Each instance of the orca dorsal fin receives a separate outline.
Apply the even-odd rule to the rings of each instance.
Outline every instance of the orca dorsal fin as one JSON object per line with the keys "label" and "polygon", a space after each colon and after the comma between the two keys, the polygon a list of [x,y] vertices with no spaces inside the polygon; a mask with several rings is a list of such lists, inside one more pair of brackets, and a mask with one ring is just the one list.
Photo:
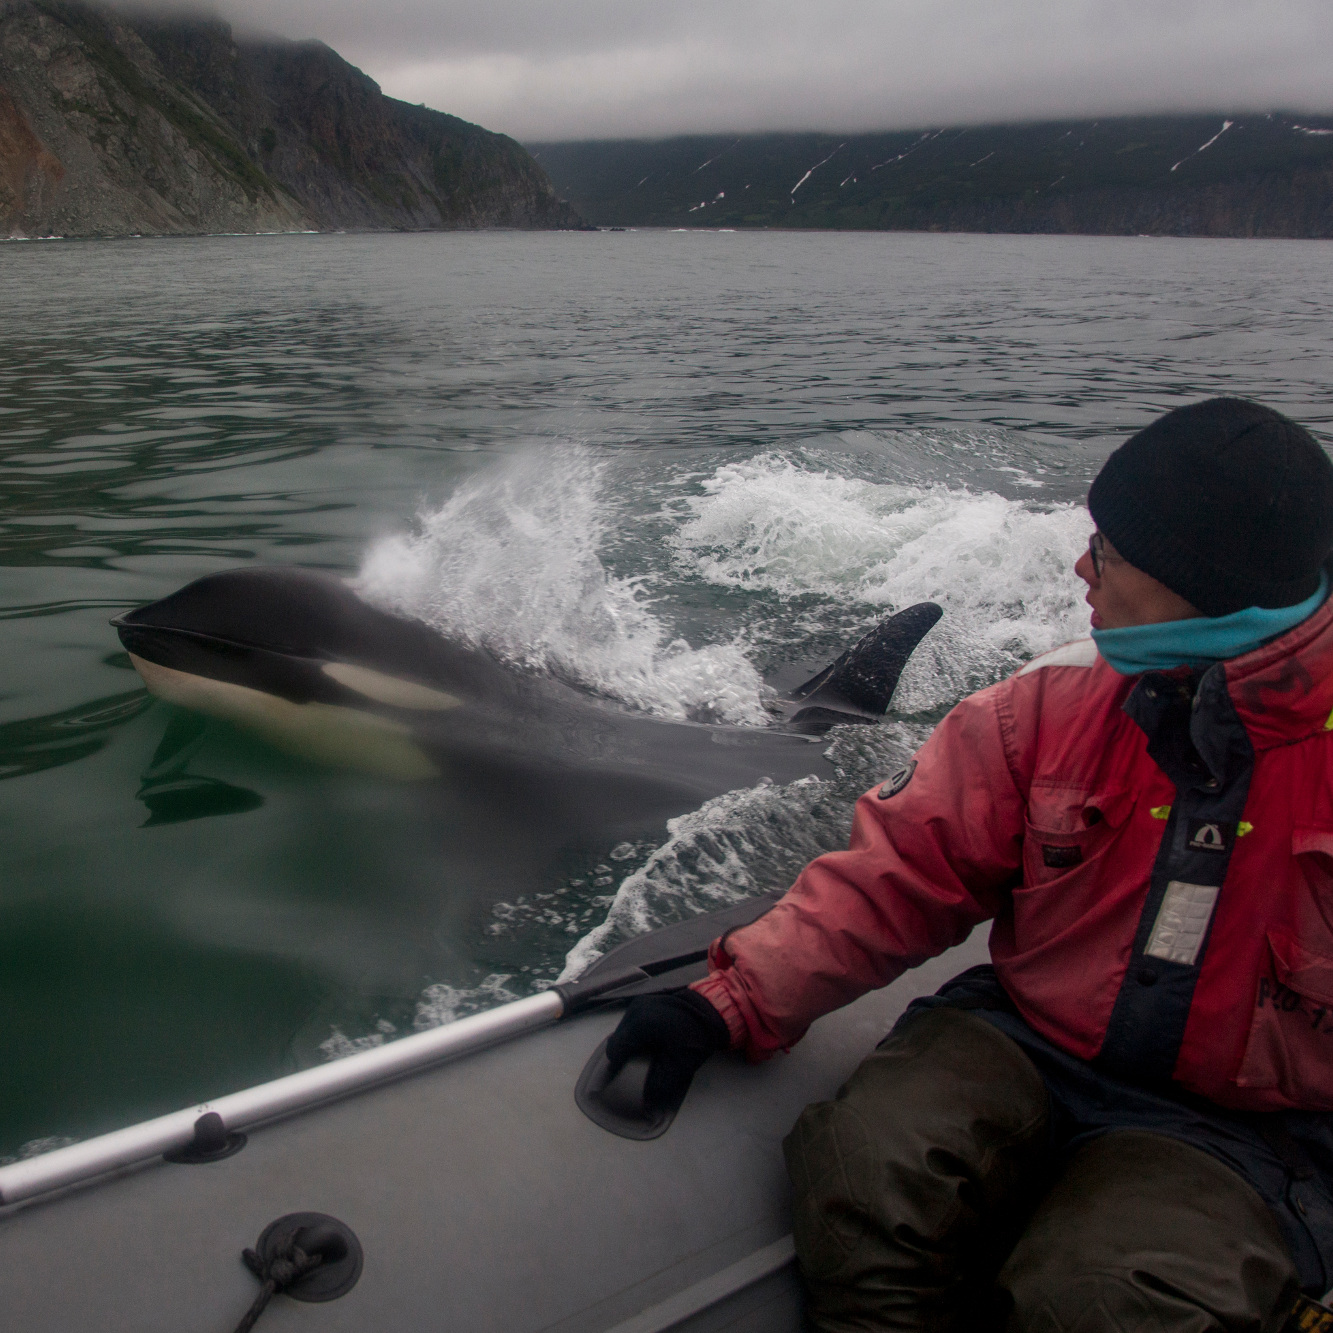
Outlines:
{"label": "orca dorsal fin", "polygon": [[792,707],[786,720],[788,726],[801,731],[821,731],[838,722],[876,722],[885,714],[906,663],[923,637],[941,618],[943,611],[937,604],[923,601],[887,618],[828,666],[791,692]]}

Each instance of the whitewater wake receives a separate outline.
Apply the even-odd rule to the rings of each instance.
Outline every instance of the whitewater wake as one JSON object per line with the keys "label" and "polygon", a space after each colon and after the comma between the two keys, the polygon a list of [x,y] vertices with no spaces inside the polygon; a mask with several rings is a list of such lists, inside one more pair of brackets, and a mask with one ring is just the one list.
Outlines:
{"label": "whitewater wake", "polygon": [[888,611],[926,600],[939,602],[946,615],[912,656],[893,701],[897,714],[935,710],[1009,674],[1035,655],[1086,631],[1086,610],[1071,568],[1087,537],[1088,519],[1081,505],[1037,505],[955,487],[880,483],[801,466],[783,455],[770,453],[718,468],[683,505],[687,516],[671,540],[679,562],[709,582],[726,587],[774,592],[785,601],[813,594],[840,612],[860,612],[869,625]]}
{"label": "whitewater wake", "polygon": [[382,541],[368,553],[357,587],[367,599],[426,621],[446,634],[482,646],[520,668],[544,672],[649,713],[671,718],[744,724],[765,722],[762,680],[739,644],[724,643],[695,648],[671,634],[651,608],[641,580],[609,575],[599,553],[608,539],[613,515],[605,497],[607,464],[572,446],[515,457],[462,486],[440,507],[421,511],[415,532]]}

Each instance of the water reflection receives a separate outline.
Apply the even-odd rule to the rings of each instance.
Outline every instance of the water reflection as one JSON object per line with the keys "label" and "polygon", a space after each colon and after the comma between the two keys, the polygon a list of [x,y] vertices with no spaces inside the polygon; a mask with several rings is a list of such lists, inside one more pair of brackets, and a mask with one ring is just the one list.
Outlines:
{"label": "water reflection", "polygon": [[263,805],[263,797],[252,790],[232,785],[218,779],[193,775],[183,775],[182,777],[145,784],[137,794],[151,814],[141,827],[145,828],[222,815],[248,812]]}
{"label": "water reflection", "polygon": [[351,350],[344,343],[354,328],[374,325],[373,317],[344,309],[331,321],[312,311],[278,320],[245,310],[232,318],[148,331],[131,323],[88,334],[77,330],[26,341],[0,340],[0,475],[4,477],[5,503],[0,516],[0,565],[64,564],[111,568],[118,559],[146,555],[216,554],[220,526],[230,553],[244,559],[289,518],[340,506],[296,492],[212,483],[182,486],[183,479],[236,470],[264,469],[306,458],[337,442],[341,428],[362,408],[367,394],[345,371]]}
{"label": "water reflection", "polygon": [[115,729],[134,719],[153,703],[145,690],[139,689],[94,700],[70,709],[0,725],[0,780],[25,776],[88,758],[104,747]]}
{"label": "water reflection", "polygon": [[142,777],[137,797],[148,809],[149,817],[141,827],[146,828],[223,815],[248,812],[263,805],[264,799],[258,792],[214,778],[185,772],[189,762],[203,744],[207,733],[207,721],[199,715],[173,709],[162,739]]}

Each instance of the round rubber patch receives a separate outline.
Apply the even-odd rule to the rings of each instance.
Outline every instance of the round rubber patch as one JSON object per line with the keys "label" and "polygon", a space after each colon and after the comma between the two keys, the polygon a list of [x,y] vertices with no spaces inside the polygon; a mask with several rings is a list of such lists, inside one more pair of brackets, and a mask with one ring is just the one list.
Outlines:
{"label": "round rubber patch", "polygon": [[281,1242],[292,1240],[306,1250],[318,1250],[322,1257],[322,1264],[286,1288],[285,1294],[295,1299],[308,1302],[325,1302],[339,1298],[354,1287],[361,1276],[363,1265],[363,1250],[358,1238],[344,1222],[325,1214],[303,1212],[285,1215],[266,1226],[257,1243],[255,1251],[247,1251],[246,1264],[259,1277],[262,1273],[253,1265],[271,1262]]}
{"label": "round rubber patch", "polygon": [[893,774],[879,789],[878,796],[879,800],[887,800],[901,792],[908,784],[912,778],[917,767],[917,761],[913,759]]}

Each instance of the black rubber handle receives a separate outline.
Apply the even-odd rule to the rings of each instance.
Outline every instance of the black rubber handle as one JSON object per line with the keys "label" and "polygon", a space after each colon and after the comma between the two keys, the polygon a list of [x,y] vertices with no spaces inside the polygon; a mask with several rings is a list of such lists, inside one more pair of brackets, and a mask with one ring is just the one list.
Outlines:
{"label": "black rubber handle", "polygon": [[645,1106],[643,1094],[649,1063],[647,1055],[631,1058],[614,1079],[610,1078],[610,1064],[606,1054],[607,1040],[603,1040],[593,1052],[580,1074],[575,1091],[576,1104],[587,1117],[602,1128],[623,1138],[642,1141],[654,1139],[664,1134],[673,1122],[679,1107],[651,1110]]}

